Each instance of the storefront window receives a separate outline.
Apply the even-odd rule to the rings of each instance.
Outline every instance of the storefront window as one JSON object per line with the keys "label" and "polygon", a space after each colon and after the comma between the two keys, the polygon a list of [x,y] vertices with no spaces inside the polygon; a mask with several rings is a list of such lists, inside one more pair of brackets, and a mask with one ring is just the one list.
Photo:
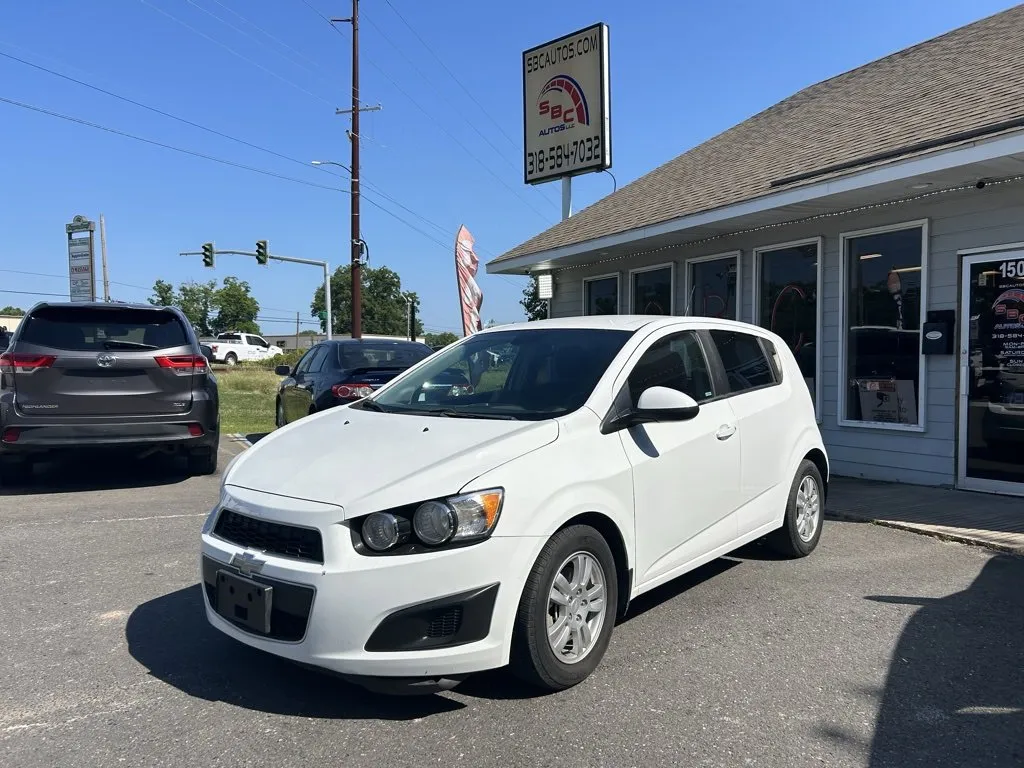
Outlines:
{"label": "storefront window", "polygon": [[920,333],[922,308],[923,226],[844,238],[846,274],[846,359],[844,416],[846,421],[906,425],[920,425],[921,377]]}
{"label": "storefront window", "polygon": [[613,315],[618,314],[618,302],[619,282],[617,274],[584,279],[584,314],[589,315]]}
{"label": "storefront window", "polygon": [[811,394],[815,398],[817,371],[818,333],[817,313],[818,241],[769,250],[759,251],[757,256],[758,266],[757,290],[758,294],[758,324],[782,337],[794,354]]}
{"label": "storefront window", "polygon": [[737,277],[738,265],[736,256],[689,262],[690,279],[688,315],[728,319],[738,319],[737,308]]}
{"label": "storefront window", "polygon": [[672,303],[673,294],[672,287],[674,267],[670,264],[638,270],[631,273],[632,291],[632,313],[643,315],[671,315],[673,310]]}

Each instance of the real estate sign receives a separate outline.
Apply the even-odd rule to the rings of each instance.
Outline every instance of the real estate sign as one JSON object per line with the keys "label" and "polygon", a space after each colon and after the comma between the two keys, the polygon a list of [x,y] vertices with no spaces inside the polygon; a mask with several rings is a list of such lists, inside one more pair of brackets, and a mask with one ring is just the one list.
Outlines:
{"label": "real estate sign", "polygon": [[529,185],[584,173],[611,168],[608,28],[602,22],[523,52],[524,114],[524,179]]}

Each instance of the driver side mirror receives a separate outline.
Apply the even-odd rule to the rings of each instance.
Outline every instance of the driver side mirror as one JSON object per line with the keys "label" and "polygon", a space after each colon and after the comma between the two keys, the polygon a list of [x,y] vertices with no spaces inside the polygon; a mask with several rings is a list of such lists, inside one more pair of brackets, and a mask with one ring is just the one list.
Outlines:
{"label": "driver side mirror", "polygon": [[600,429],[603,435],[619,430],[632,427],[642,423],[684,421],[692,419],[698,415],[700,407],[694,399],[684,393],[668,387],[656,386],[647,389],[642,392],[636,406],[612,418],[607,418]]}
{"label": "driver side mirror", "polygon": [[285,377],[291,376],[291,368],[287,365],[278,365],[275,369],[275,375]]}

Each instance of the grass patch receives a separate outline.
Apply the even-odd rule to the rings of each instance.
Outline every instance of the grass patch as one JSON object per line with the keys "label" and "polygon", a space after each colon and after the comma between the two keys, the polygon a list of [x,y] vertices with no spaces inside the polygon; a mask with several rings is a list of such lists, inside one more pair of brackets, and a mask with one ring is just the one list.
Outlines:
{"label": "grass patch", "polygon": [[239,433],[243,434],[271,432],[275,426],[275,397],[280,378],[271,371],[259,370],[238,370],[237,368],[217,373],[220,398],[221,430],[222,434]]}

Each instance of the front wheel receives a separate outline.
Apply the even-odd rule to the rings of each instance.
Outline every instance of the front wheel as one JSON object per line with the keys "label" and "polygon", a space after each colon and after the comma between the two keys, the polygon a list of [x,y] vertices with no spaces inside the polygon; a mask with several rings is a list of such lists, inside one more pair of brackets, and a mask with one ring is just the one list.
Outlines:
{"label": "front wheel", "polygon": [[783,526],[768,537],[768,543],[778,552],[787,557],[799,558],[809,555],[816,547],[820,539],[824,512],[824,484],[817,466],[806,458],[801,464],[793,481],[790,492]]}
{"label": "front wheel", "polygon": [[557,532],[543,548],[527,580],[515,620],[510,668],[519,677],[530,684],[549,691],[563,690],[582,682],[594,671],[603,657],[610,641],[617,612],[617,574],[613,555],[606,541],[598,531],[587,525],[574,525]]}
{"label": "front wheel", "polygon": [[280,399],[278,399],[276,405],[276,410],[275,425],[278,429],[286,425],[283,405]]}

